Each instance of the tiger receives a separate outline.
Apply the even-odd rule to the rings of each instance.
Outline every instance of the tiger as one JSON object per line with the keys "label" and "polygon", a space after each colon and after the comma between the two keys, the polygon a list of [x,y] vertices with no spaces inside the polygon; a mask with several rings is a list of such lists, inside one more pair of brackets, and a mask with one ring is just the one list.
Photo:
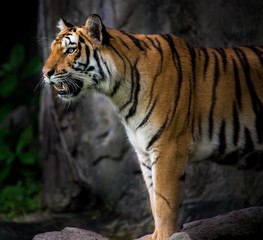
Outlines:
{"label": "tiger", "polygon": [[155,227],[154,233],[147,239],[162,240],[166,239],[179,230],[178,224],[179,210],[182,205],[180,194],[185,176],[185,168],[187,164],[203,160],[216,159],[232,163],[235,154],[242,158],[253,152],[262,152],[263,145],[263,48],[258,46],[254,47],[210,48],[194,47],[182,39],[170,34],[158,34],[152,35],[136,34],[114,29],[106,28],[99,15],[93,14],[87,18],[85,25],[75,26],[60,18],[58,25],[59,32],[51,46],[51,53],[43,68],[44,83],[54,87],[59,98],[66,102],[74,101],[87,92],[91,91],[98,92],[104,95],[110,100],[126,130],[128,138],[136,152],[143,177],[148,191]]}

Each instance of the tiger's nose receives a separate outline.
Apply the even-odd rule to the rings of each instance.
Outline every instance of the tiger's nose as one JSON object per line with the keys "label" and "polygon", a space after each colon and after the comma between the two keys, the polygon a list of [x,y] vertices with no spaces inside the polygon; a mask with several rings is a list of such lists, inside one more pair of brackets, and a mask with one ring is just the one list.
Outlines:
{"label": "tiger's nose", "polygon": [[55,72],[55,70],[53,69],[43,69],[42,71],[44,76],[48,77],[49,79]]}

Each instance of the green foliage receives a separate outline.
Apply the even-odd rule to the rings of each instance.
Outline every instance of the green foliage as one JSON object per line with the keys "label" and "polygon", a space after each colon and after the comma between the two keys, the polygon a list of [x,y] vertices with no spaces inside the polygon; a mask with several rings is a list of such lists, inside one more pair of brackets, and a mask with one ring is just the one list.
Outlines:
{"label": "green foliage", "polygon": [[13,93],[17,86],[17,76],[13,73],[11,73],[7,75],[3,80],[0,86],[0,96],[3,96],[1,97],[6,98],[11,95],[12,91]]}
{"label": "green foliage", "polygon": [[27,64],[23,70],[21,77],[24,79],[25,78],[29,77],[34,74],[38,72],[40,70],[41,66],[40,58],[38,57],[33,57]]}
{"label": "green foliage", "polygon": [[[35,143],[38,138],[37,134],[38,112],[36,109],[39,103],[39,96],[31,92],[27,87],[26,83],[30,81],[30,78],[40,70],[41,62],[39,57],[34,57],[26,61],[24,46],[16,44],[10,52],[8,62],[0,65],[0,100],[1,104],[0,109],[0,196],[0,217],[6,219],[35,210],[41,207],[38,195],[41,189],[40,178],[40,161],[39,148]],[[14,110],[20,106],[24,106],[29,110],[28,121],[15,125],[11,122],[5,123],[6,120]]]}
{"label": "green foliage", "polygon": [[18,181],[16,185],[9,185],[5,187],[1,193],[0,198],[0,210],[2,218],[6,220],[16,216],[19,215],[23,215],[27,213],[32,211],[37,210],[41,207],[40,199],[39,199],[38,195],[41,189],[41,184],[38,182],[34,184],[35,183],[25,183],[24,185],[22,181]]}

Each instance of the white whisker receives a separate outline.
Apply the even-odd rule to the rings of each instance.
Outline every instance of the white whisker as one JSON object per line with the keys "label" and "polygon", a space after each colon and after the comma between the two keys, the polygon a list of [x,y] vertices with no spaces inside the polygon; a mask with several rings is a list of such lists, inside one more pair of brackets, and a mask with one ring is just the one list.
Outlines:
{"label": "white whisker", "polygon": [[37,89],[41,87],[45,87],[46,85],[43,77],[40,82],[39,80],[39,82],[34,89],[34,93],[35,93]]}

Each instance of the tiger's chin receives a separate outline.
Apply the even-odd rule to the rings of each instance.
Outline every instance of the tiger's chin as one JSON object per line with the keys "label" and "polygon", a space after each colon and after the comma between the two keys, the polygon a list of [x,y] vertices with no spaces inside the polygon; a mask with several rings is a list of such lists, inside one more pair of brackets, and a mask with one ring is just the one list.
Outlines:
{"label": "tiger's chin", "polygon": [[62,100],[68,102],[77,100],[79,96],[83,90],[83,87],[84,85],[82,81],[77,79],[74,79],[74,81],[62,81],[53,85],[54,88],[57,92],[58,97]]}

